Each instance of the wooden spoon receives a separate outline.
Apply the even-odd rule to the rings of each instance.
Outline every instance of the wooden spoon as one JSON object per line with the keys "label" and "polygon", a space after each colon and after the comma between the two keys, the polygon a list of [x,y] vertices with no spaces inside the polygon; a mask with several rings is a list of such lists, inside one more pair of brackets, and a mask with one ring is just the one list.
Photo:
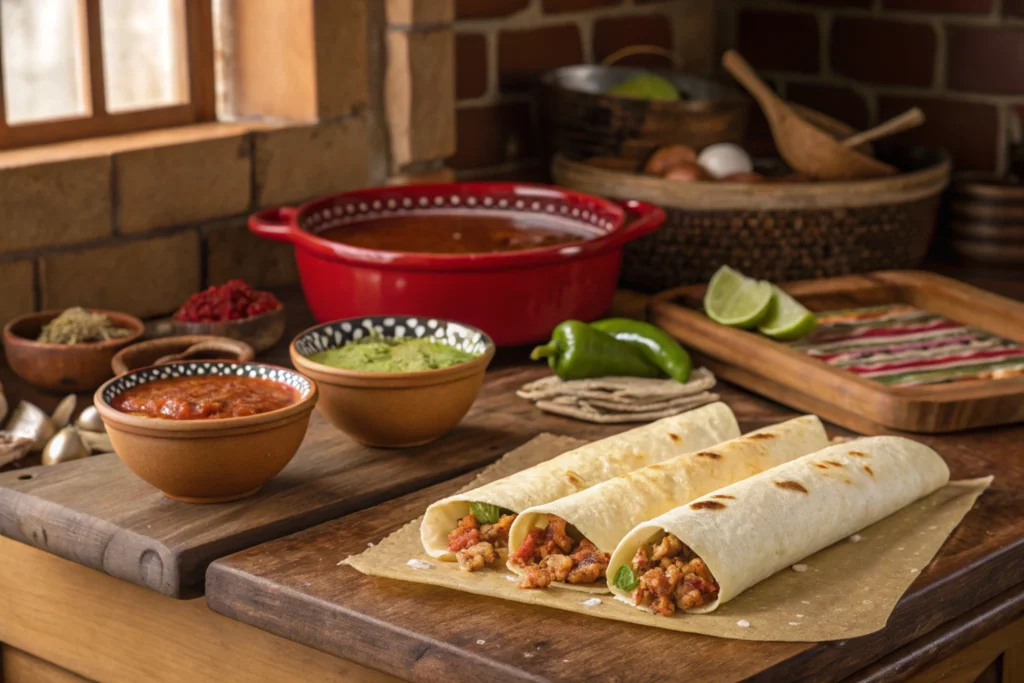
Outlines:
{"label": "wooden spoon", "polygon": [[849,148],[854,148],[866,143],[905,131],[923,124],[925,120],[924,114],[917,106],[874,127],[851,136],[841,141],[842,146]]}
{"label": "wooden spoon", "polygon": [[896,168],[865,155],[856,150],[845,147],[825,132],[804,120],[798,115],[764,83],[749,64],[735,50],[729,50],[723,55],[722,64],[751,94],[758,102],[770,125],[774,140],[781,156],[792,169],[813,178],[825,180],[850,180],[871,178],[897,174]]}

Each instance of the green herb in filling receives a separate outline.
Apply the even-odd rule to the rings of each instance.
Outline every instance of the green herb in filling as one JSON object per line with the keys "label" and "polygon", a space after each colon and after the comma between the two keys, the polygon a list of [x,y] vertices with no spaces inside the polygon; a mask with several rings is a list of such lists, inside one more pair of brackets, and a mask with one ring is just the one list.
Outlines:
{"label": "green herb in filling", "polygon": [[390,338],[374,335],[359,340],[350,342],[341,347],[319,352],[309,357],[312,361],[333,367],[358,371],[381,372],[414,372],[446,368],[471,360],[475,355],[450,346],[423,338]]}
{"label": "green herb in filling", "polygon": [[497,523],[502,515],[511,514],[511,511],[507,510],[495,505],[477,502],[472,502],[469,509],[479,524],[493,524]]}
{"label": "green herb in filling", "polygon": [[629,566],[624,565],[619,568],[612,583],[618,588],[622,590],[631,592],[637,587],[639,583],[635,574]]}

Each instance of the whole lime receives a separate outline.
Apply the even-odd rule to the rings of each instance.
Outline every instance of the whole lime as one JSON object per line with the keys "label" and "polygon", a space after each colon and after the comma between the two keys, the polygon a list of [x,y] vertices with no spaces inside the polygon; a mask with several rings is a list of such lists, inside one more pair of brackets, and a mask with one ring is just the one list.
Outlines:
{"label": "whole lime", "polygon": [[666,78],[653,74],[637,74],[608,89],[605,93],[615,96],[637,99],[667,101],[679,100],[680,96],[676,86]]}

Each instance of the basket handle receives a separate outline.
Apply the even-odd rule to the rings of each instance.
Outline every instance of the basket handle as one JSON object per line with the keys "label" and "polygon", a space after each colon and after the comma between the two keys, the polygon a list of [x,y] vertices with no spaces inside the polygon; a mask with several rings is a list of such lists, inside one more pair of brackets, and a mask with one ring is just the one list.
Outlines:
{"label": "basket handle", "polygon": [[634,45],[621,48],[604,58],[600,63],[603,66],[611,66],[626,58],[637,55],[649,55],[660,56],[668,59],[676,69],[682,69],[682,61],[677,55],[667,48],[653,45]]}

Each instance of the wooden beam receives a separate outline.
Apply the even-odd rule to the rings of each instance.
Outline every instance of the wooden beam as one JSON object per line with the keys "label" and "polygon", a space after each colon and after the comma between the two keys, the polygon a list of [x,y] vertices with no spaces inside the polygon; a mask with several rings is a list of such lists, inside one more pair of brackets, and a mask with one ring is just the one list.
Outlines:
{"label": "wooden beam", "polygon": [[5,683],[90,683],[86,679],[15,648],[0,644],[0,679]]}
{"label": "wooden beam", "polygon": [[263,680],[285,683],[358,681],[386,683],[397,679],[270,634],[211,612],[202,598],[179,602],[0,536],[0,641],[84,678],[105,683],[181,683],[206,680],[225,682]]}
{"label": "wooden beam", "polygon": [[102,33],[100,7],[100,0],[85,0],[85,36],[87,61],[88,85],[91,113],[91,118],[104,118],[107,114],[102,43]]}
{"label": "wooden beam", "polygon": [[184,29],[186,33],[186,59],[188,75],[188,96],[197,121],[216,120],[215,53],[214,49],[212,0],[185,0],[184,10],[185,14]]}

